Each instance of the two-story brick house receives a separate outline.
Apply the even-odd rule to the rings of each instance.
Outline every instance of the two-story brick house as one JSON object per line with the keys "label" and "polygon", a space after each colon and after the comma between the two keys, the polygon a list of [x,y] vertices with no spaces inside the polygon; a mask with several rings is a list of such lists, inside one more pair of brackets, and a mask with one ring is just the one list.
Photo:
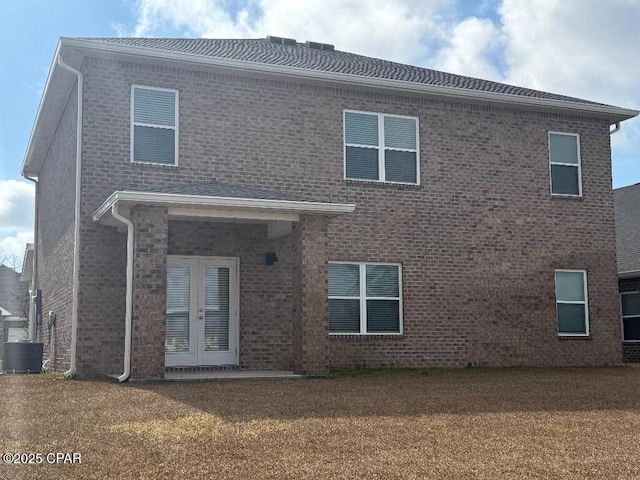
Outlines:
{"label": "two-story brick house", "polygon": [[120,378],[160,378],[171,368],[281,369],[319,375],[332,366],[594,365],[622,363],[611,185],[610,126],[637,115],[637,111],[340,52],[329,45],[271,37],[255,40],[64,38],[59,42],[23,166],[23,175],[38,178],[38,212],[35,273],[45,310],[57,313],[55,367],[80,376],[121,373]]}

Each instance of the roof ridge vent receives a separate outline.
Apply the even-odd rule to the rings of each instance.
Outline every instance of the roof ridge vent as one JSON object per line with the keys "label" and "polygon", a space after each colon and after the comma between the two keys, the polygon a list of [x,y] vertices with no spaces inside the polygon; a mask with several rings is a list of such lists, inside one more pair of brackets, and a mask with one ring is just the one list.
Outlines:
{"label": "roof ridge vent", "polygon": [[271,43],[287,45],[297,45],[296,39],[290,38],[281,37],[269,35],[267,36],[267,40]]}
{"label": "roof ridge vent", "polygon": [[318,50],[322,50],[333,51],[335,47],[331,44],[321,43],[320,42],[306,41],[305,44],[308,48],[316,49]]}

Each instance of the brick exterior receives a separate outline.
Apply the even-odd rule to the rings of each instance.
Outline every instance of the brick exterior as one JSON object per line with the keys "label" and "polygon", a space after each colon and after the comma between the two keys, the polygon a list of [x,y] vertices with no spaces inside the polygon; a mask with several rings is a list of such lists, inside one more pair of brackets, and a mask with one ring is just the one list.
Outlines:
{"label": "brick exterior", "polygon": [[[70,95],[38,176],[39,185],[37,202],[38,216],[38,229],[35,247],[38,251],[37,278],[38,288],[42,290],[42,306],[43,318],[37,332],[37,340],[42,341],[46,347],[43,353],[44,360],[50,360],[48,367],[57,370],[67,370],[70,364],[73,276],[73,251],[75,200],[77,90],[75,86]],[[57,314],[57,327],[49,332],[47,325],[50,310]]]}
{"label": "brick exterior", "polygon": [[[630,342],[623,342],[623,359],[624,363],[640,363],[640,343]],[[619,289],[620,293],[627,292],[633,292],[640,291],[640,276],[635,278],[621,279],[619,281]]]}
{"label": "brick exterior", "polygon": [[[81,68],[85,76],[85,107],[80,276],[79,374],[112,373],[122,368],[125,264],[125,235],[112,228],[92,223],[91,214],[113,191],[133,187],[151,188],[216,179],[220,182],[280,191],[317,199],[357,205],[355,213],[328,219],[303,219],[292,235],[270,243],[262,225],[226,225],[170,220],[149,209],[132,212],[148,231],[136,233],[136,245],[145,245],[149,253],[137,253],[135,375],[161,376],[162,365],[164,253],[240,256],[241,274],[240,365],[247,368],[294,368],[299,371],[322,372],[328,367],[360,364],[415,367],[481,365],[614,365],[623,362],[616,281],[609,133],[609,123],[598,119],[453,102],[424,97],[393,94],[178,68],[87,58]],[[402,262],[404,334],[396,336],[328,336],[326,317],[326,260]],[[420,119],[420,186],[405,186],[344,180],[342,110],[348,109],[416,116]],[[179,167],[130,164],[130,93],[132,84],[178,89],[180,97]],[[556,268],[588,269],[590,338],[562,339],[556,335],[554,272]],[[583,190],[582,199],[553,198],[549,193],[548,130],[580,134]],[[45,162],[44,170],[71,175],[67,157]],[[264,251],[274,245],[281,260],[274,268],[263,266]],[[52,257],[45,256],[42,278],[53,275]],[[59,214],[44,209],[40,219],[53,223]],[[68,237],[47,243],[69,251]],[[51,178],[47,199],[63,180]]]}

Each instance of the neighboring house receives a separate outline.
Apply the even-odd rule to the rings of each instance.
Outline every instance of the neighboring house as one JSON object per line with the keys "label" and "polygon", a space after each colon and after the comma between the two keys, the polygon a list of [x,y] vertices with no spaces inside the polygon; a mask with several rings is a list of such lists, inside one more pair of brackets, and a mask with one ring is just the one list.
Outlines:
{"label": "neighboring house", "polygon": [[29,295],[29,287],[28,282],[21,281],[19,273],[4,265],[0,265],[0,358],[3,351],[4,343],[8,341],[14,341],[27,339],[28,327],[27,319],[28,315]]}
{"label": "neighboring house", "polygon": [[640,363],[640,183],[613,190],[614,196],[617,260],[622,322],[623,348],[624,363]]}
{"label": "neighboring house", "polygon": [[610,126],[638,115],[637,111],[340,52],[330,45],[271,37],[250,40],[107,38],[61,38],[55,55],[22,169],[23,176],[37,177],[36,287],[42,290],[43,311],[56,314],[53,367],[83,377],[116,373],[126,378],[162,378],[168,369],[283,369],[321,375],[333,366],[597,365],[622,363],[611,182]]}

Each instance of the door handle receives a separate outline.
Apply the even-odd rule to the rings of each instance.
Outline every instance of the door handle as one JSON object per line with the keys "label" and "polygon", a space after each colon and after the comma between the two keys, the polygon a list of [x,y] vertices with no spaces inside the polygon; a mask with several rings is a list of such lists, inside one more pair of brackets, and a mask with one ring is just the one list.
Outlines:
{"label": "door handle", "polygon": [[205,317],[203,315],[198,315],[200,316],[197,318],[202,319]]}

